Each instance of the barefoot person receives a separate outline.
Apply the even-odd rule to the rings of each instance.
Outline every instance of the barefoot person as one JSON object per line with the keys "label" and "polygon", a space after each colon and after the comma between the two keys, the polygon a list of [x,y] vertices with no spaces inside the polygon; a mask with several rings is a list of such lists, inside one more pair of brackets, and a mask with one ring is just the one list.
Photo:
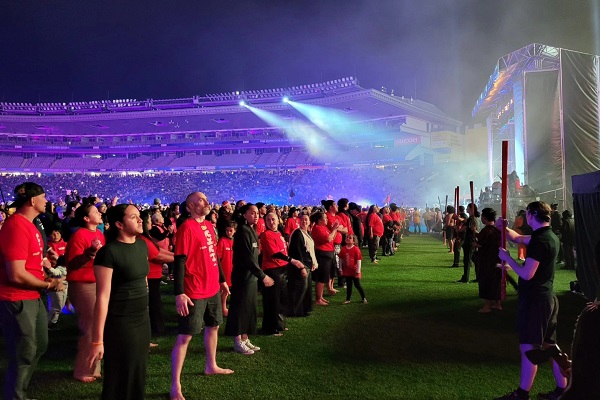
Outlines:
{"label": "barefoot person", "polygon": [[219,325],[223,322],[222,311],[221,291],[229,294],[229,289],[217,260],[215,234],[213,226],[206,218],[210,210],[210,205],[205,195],[199,191],[189,195],[186,200],[186,207],[191,216],[177,229],[174,274],[175,282],[175,304],[179,319],[178,335],[172,353],[172,383],[170,393],[170,399],[184,400],[181,387],[181,374],[188,347],[193,335],[201,333],[203,321],[205,326],[204,343],[206,354],[205,374],[232,374],[232,370],[219,367],[216,362],[216,354]]}

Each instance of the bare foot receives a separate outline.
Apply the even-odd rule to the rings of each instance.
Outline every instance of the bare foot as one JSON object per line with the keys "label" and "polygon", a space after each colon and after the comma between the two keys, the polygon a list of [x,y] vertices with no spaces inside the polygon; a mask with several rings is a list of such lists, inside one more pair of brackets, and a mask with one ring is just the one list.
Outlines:
{"label": "bare foot", "polygon": [[217,367],[210,369],[205,369],[205,375],[216,375],[221,374],[226,375],[235,373],[234,372],[234,371],[230,369],[227,369],[221,368],[217,366]]}
{"label": "bare foot", "polygon": [[329,305],[329,303],[323,300],[319,300],[315,302],[316,305],[325,306]]}
{"label": "bare foot", "polygon": [[149,345],[150,348],[154,348],[158,347],[158,344],[156,343],[152,343],[152,341]]}
{"label": "bare foot", "polygon": [[92,376],[86,376],[82,377],[75,377],[75,379],[81,382],[86,383],[90,383],[95,381],[96,379],[96,377]]}
{"label": "bare foot", "polygon": [[182,394],[181,389],[174,389],[172,388],[169,395],[170,396],[170,400],[185,400],[184,396]]}

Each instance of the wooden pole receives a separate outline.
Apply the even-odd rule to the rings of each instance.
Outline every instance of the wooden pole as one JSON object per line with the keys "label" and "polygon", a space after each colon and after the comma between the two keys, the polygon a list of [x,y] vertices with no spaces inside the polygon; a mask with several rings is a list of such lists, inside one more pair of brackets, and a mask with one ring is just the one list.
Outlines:
{"label": "wooden pole", "polygon": [[[502,196],[501,211],[503,223],[507,225],[507,216],[508,194],[508,141],[502,141],[502,190],[501,194]],[[503,262],[501,285],[501,299],[505,301],[506,293],[506,273],[505,262]],[[501,240],[501,247],[506,248],[507,237],[506,236],[506,229],[502,229]]]}
{"label": "wooden pole", "polygon": [[470,188],[471,203],[473,204],[473,210],[474,208],[474,185],[473,181],[472,181],[469,182]]}

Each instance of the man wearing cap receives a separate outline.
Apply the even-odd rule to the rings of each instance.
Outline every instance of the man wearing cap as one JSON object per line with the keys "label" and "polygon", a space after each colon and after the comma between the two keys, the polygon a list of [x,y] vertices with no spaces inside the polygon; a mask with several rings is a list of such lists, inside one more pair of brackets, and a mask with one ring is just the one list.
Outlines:
{"label": "man wearing cap", "polygon": [[25,399],[27,389],[33,373],[42,354],[47,350],[48,334],[45,308],[40,297],[40,291],[45,290],[63,291],[64,288],[60,279],[45,279],[43,270],[45,259],[43,237],[32,220],[45,211],[47,201],[42,187],[32,182],[26,182],[14,188],[15,198],[13,205],[16,210],[15,214],[8,219],[0,232],[0,321],[5,337],[8,362],[3,395],[3,399]]}

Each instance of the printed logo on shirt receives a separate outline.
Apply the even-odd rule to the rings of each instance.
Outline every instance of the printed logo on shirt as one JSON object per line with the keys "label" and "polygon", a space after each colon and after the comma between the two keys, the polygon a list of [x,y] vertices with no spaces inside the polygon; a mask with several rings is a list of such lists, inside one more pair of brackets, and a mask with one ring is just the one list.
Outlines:
{"label": "printed logo on shirt", "polygon": [[255,242],[253,242],[252,245],[253,248],[257,248],[258,246],[259,245]]}
{"label": "printed logo on shirt", "polygon": [[214,239],[211,233],[207,228],[207,227],[203,225],[202,228],[203,231],[205,236],[208,249],[209,255],[215,266],[217,265],[217,255],[216,250],[214,244]]}

